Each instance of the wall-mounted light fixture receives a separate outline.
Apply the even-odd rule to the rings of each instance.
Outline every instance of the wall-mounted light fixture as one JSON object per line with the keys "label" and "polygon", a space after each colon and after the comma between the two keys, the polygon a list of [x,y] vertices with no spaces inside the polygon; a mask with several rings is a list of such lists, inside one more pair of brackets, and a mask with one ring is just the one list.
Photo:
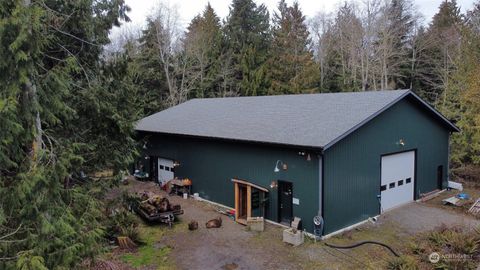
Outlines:
{"label": "wall-mounted light fixture", "polygon": [[403,139],[400,139],[396,144],[400,146],[405,146],[405,143]]}
{"label": "wall-mounted light fixture", "polygon": [[308,154],[306,151],[299,151],[298,154],[300,156],[306,156],[306,160],[309,161],[311,161],[311,157],[309,152]]}
{"label": "wall-mounted light fixture", "polygon": [[272,188],[277,188],[278,186],[278,185],[277,181],[273,180],[270,185],[270,188],[274,189]]}
{"label": "wall-mounted light fixture", "polygon": [[279,167],[280,165],[283,170],[287,170],[288,168],[287,164],[280,160],[277,160],[274,170],[274,172],[278,172],[280,171],[280,167]]}
{"label": "wall-mounted light fixture", "polygon": [[177,167],[181,165],[180,164],[178,161],[174,161],[173,166],[173,167]]}

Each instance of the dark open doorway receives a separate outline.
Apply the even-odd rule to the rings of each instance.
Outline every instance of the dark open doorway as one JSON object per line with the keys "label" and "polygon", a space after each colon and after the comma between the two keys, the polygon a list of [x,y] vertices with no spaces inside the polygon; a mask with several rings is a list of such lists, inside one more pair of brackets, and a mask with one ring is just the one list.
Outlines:
{"label": "dark open doorway", "polygon": [[442,190],[443,188],[443,167],[442,165],[437,167],[437,183],[438,189]]}
{"label": "dark open doorway", "polygon": [[279,209],[278,217],[280,223],[286,224],[290,226],[290,224],[293,218],[293,202],[292,204],[293,197],[293,184],[290,182],[282,181],[278,181],[278,211]]}

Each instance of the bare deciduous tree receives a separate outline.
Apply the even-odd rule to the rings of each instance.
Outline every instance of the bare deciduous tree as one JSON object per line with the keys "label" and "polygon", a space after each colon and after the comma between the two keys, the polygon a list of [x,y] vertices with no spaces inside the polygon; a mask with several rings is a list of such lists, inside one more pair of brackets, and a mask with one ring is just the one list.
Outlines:
{"label": "bare deciduous tree", "polygon": [[155,44],[159,59],[162,64],[162,66],[169,92],[167,99],[167,104],[171,106],[187,101],[188,93],[193,89],[195,81],[199,79],[200,73],[197,67],[189,63],[190,59],[184,54],[182,41],[183,33],[178,21],[179,15],[176,7],[168,6],[164,4],[159,4],[152,18],[155,30]]}

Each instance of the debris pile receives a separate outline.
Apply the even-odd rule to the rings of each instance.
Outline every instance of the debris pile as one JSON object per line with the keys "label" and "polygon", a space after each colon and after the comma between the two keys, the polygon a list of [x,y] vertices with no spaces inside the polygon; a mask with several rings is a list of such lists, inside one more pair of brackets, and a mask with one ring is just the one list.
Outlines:
{"label": "debris pile", "polygon": [[194,220],[192,220],[188,225],[188,229],[191,231],[199,229],[198,228],[198,222]]}
{"label": "debris pile", "polygon": [[218,218],[210,220],[206,223],[206,228],[217,228],[221,227],[222,223],[222,221],[221,217],[218,217]]}

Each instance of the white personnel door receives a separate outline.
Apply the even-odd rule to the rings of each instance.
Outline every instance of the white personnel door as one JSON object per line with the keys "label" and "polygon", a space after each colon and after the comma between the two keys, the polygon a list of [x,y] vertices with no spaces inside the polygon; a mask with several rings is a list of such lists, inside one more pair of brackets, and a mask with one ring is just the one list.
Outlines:
{"label": "white personnel door", "polygon": [[170,160],[162,158],[158,158],[158,182],[163,185],[164,184],[168,181],[173,179],[174,177],[174,164],[173,160]]}
{"label": "white personnel door", "polygon": [[381,159],[381,208],[382,212],[409,202],[414,200],[415,152],[413,151],[412,151],[384,156]]}

